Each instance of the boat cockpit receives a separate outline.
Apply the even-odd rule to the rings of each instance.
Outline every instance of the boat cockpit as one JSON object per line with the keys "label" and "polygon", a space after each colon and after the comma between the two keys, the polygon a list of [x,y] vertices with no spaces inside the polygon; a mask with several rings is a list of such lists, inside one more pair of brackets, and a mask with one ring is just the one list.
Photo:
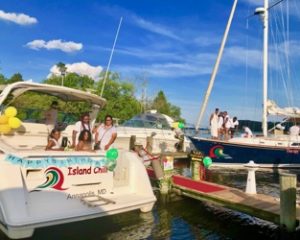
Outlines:
{"label": "boat cockpit", "polygon": [[5,87],[0,95],[0,109],[2,113],[7,106],[14,106],[18,111],[18,116],[22,122],[22,126],[19,128],[7,134],[0,134],[1,150],[4,152],[26,150],[44,150],[48,140],[49,130],[46,124],[45,125],[44,113],[49,107],[53,100],[59,101],[59,105],[57,125],[61,131],[61,136],[70,139],[72,138],[72,134],[75,122],[78,121],[81,114],[89,109],[91,120],[91,125],[93,126],[96,120],[97,115],[99,111],[105,104],[106,100],[94,94],[78,90],[60,86],[25,82],[18,82]]}

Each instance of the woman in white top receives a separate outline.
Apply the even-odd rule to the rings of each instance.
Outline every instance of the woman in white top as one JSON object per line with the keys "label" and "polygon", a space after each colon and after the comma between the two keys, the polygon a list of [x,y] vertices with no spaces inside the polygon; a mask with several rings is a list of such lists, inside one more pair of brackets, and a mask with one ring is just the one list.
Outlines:
{"label": "woman in white top", "polygon": [[117,136],[117,132],[115,127],[113,125],[113,121],[112,116],[108,115],[106,115],[104,124],[101,124],[96,131],[95,139],[96,145],[95,144],[95,149],[107,150],[111,147],[115,140]]}
{"label": "woman in white top", "polygon": [[214,113],[211,114],[210,121],[211,132],[211,136],[213,139],[217,139],[218,137],[218,118],[219,110],[220,109],[216,108]]}
{"label": "woman in white top", "polygon": [[78,137],[80,133],[84,130],[87,130],[91,132],[90,119],[89,113],[85,113],[81,116],[80,121],[79,121],[75,123],[75,127],[72,134],[72,146],[73,148],[77,145],[78,141]]}
{"label": "woman in white top", "polygon": [[50,150],[63,151],[63,149],[59,143],[59,138],[60,140],[61,135],[60,131],[56,129],[53,129],[50,134],[49,137],[48,143],[45,149],[46,150]]}

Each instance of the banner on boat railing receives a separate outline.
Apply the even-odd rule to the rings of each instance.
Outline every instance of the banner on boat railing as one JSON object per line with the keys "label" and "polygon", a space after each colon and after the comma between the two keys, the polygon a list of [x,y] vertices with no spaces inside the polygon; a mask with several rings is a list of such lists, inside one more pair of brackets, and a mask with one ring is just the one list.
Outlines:
{"label": "banner on boat railing", "polygon": [[100,159],[93,159],[89,157],[70,157],[63,159],[59,159],[48,157],[49,158],[38,159],[30,160],[32,159],[27,159],[12,155],[6,155],[8,156],[4,159],[7,161],[15,165],[17,165],[21,166],[25,168],[45,168],[50,166],[63,167],[68,167],[76,165],[88,165],[94,167],[106,167],[110,168],[108,169],[112,171],[116,164],[116,160],[108,159],[104,158]]}

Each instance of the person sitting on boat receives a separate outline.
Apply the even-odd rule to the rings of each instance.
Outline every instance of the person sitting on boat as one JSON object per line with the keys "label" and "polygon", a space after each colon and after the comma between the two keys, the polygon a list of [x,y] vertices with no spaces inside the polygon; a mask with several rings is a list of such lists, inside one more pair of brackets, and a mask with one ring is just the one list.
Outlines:
{"label": "person sitting on boat", "polygon": [[117,132],[115,127],[113,125],[113,119],[111,115],[106,115],[104,124],[101,124],[98,128],[95,137],[95,150],[99,149],[103,150],[107,150],[111,147],[115,140],[117,136]]}
{"label": "person sitting on boat", "polygon": [[218,122],[219,108],[216,108],[214,112],[214,113],[211,114],[210,119],[211,135],[212,139],[218,139]]}
{"label": "person sitting on boat", "polygon": [[232,122],[231,120],[230,135],[232,139],[234,136],[235,131],[238,129],[239,122],[237,118],[238,117],[233,117]]}
{"label": "person sitting on boat", "polygon": [[244,134],[243,132],[242,137],[247,138],[252,138],[253,136],[253,134],[250,128],[246,126],[243,126]]}
{"label": "person sitting on boat", "polygon": [[52,101],[50,108],[44,113],[45,123],[47,125],[48,133],[50,134],[53,129],[54,129],[57,122],[58,108],[58,102],[56,101]]}
{"label": "person sitting on boat", "polygon": [[59,130],[55,129],[53,129],[50,134],[49,137],[48,143],[45,149],[46,150],[51,150],[62,151],[64,150],[61,146],[59,142],[60,136],[61,138],[61,132]]}
{"label": "person sitting on boat", "polygon": [[220,112],[219,116],[218,117],[218,138],[221,139],[223,135],[224,131],[224,123],[223,112]]}
{"label": "person sitting on boat", "polygon": [[78,140],[78,144],[76,146],[75,150],[78,151],[92,151],[92,136],[90,131],[85,129],[84,130],[80,132]]}
{"label": "person sitting on boat", "polygon": [[275,129],[284,131],[285,129],[285,125],[284,127],[281,123],[277,123],[275,126]]}
{"label": "person sitting on boat", "polygon": [[289,132],[290,136],[299,136],[300,131],[300,127],[297,125],[293,125],[295,126],[290,127]]}
{"label": "person sitting on boat", "polygon": [[75,123],[75,129],[73,130],[72,137],[72,146],[73,148],[77,145],[78,141],[78,137],[80,133],[84,130],[89,130],[87,131],[91,132],[90,119],[89,113],[85,113],[81,115],[80,121],[79,121]]}

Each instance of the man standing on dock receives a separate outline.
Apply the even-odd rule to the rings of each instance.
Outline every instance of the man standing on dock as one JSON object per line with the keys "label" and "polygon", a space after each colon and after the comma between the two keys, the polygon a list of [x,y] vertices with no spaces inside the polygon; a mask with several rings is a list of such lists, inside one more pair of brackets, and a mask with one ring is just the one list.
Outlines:
{"label": "man standing on dock", "polygon": [[213,139],[218,139],[218,120],[219,110],[220,109],[216,108],[214,113],[211,114],[210,119],[211,135]]}

